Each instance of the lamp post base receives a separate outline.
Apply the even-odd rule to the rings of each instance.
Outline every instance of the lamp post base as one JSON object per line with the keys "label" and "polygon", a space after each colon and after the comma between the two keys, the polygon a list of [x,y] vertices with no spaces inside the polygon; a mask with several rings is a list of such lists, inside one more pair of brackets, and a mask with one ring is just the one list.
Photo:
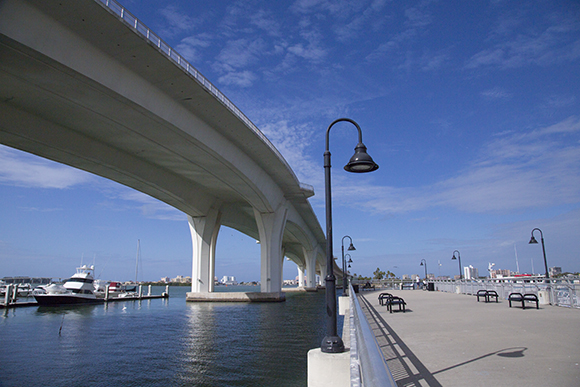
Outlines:
{"label": "lamp post base", "polygon": [[345,351],[344,344],[342,340],[339,336],[327,336],[322,340],[321,349],[322,353],[341,353]]}

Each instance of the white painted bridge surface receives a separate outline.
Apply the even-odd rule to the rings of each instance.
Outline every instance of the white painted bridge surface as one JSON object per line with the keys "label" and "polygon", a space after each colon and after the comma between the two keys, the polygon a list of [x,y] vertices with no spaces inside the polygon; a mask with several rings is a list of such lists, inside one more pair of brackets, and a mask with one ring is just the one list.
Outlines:
{"label": "white painted bridge surface", "polygon": [[188,214],[193,246],[192,293],[213,292],[216,240],[221,225],[229,226],[261,242],[261,292],[281,298],[283,258],[288,256],[307,276],[306,286],[315,286],[315,272],[326,275],[325,236],[308,200],[314,193],[311,187],[301,184],[281,155],[267,139],[230,101],[166,44],[118,4],[104,0],[0,0],[0,143],[102,176],[147,194]]}

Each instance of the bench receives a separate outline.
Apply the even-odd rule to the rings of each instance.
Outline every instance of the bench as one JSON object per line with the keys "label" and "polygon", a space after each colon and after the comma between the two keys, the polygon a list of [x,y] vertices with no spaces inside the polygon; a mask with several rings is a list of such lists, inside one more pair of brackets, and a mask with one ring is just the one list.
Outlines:
{"label": "bench", "polygon": [[517,302],[521,302],[522,306],[522,309],[525,309],[525,302],[535,302],[536,304],[536,308],[539,309],[539,302],[538,298],[536,294],[528,293],[529,294],[514,293],[510,293],[508,297],[509,305],[511,307],[511,303],[512,301]]}
{"label": "bench", "polygon": [[389,298],[393,297],[393,295],[385,292],[386,293],[380,293],[378,297],[379,303],[382,306]]}
{"label": "bench", "polygon": [[399,311],[401,311],[401,307],[403,312],[405,312],[405,309],[406,303],[402,298],[395,296],[393,296],[386,299],[386,304],[387,308],[391,314],[393,311],[393,305],[398,305],[399,307]]}
{"label": "bench", "polygon": [[477,296],[477,300],[479,303],[480,297],[483,297],[485,302],[491,302],[492,297],[493,299],[494,297],[497,304],[498,300],[498,296],[499,297],[496,291],[490,290],[492,291],[484,290],[479,290],[476,295]]}

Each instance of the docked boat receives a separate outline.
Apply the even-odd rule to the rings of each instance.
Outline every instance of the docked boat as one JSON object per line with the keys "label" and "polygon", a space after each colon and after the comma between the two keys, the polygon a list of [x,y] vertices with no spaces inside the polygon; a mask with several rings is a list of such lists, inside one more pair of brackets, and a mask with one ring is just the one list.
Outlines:
{"label": "docked boat", "polygon": [[94,291],[94,266],[83,265],[77,269],[76,273],[62,285],[56,284],[45,286],[41,292],[35,292],[34,296],[39,305],[48,306],[53,306],[77,304],[87,304],[104,302],[103,298],[97,297]]}

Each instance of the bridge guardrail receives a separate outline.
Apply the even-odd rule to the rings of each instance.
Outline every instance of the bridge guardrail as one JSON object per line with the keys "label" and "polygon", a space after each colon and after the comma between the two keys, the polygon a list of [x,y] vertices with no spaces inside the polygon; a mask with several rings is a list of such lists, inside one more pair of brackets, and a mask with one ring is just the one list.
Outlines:
{"label": "bridge guardrail", "polygon": [[385,359],[377,341],[375,335],[372,331],[358,300],[353,287],[349,283],[350,311],[350,325],[351,383],[351,387],[396,387],[397,385],[386,363]]}
{"label": "bridge guardrail", "polygon": [[264,141],[292,173],[294,173],[279,151],[275,148],[265,135],[242,113],[240,109],[236,106],[216,87],[184,58],[136,17],[128,11],[119,3],[115,0],[94,0],[116,15],[125,23],[134,29],[140,35],[149,41],[152,45],[156,46],[159,50],[191,76],[235,115],[242,121],[259,137]]}

